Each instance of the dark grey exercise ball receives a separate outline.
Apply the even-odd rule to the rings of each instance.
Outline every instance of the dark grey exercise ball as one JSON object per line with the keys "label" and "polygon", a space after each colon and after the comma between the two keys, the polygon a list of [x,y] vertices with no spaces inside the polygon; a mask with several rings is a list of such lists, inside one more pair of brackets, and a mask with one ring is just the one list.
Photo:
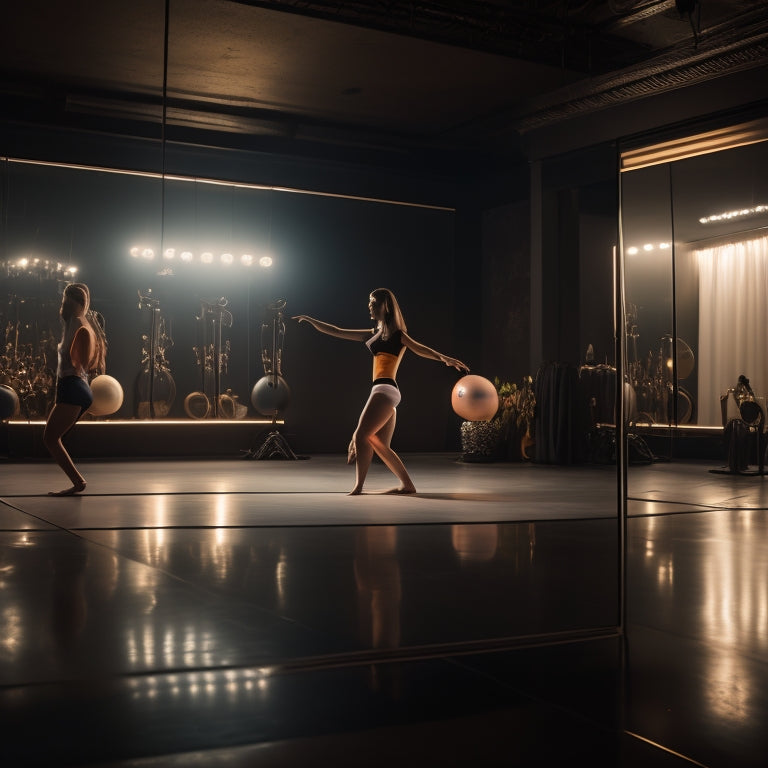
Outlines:
{"label": "dark grey exercise ball", "polygon": [[286,409],[290,400],[290,388],[282,375],[268,374],[257,381],[252,390],[251,401],[256,411],[265,416],[272,416]]}

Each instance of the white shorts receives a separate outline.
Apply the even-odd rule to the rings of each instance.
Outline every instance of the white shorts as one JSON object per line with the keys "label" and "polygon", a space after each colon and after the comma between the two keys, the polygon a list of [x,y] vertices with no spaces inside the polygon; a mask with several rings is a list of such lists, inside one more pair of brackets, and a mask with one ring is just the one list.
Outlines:
{"label": "white shorts", "polygon": [[371,392],[368,401],[369,403],[374,394],[382,394],[389,400],[393,408],[397,407],[401,400],[401,394],[399,389],[391,384],[379,383],[372,386]]}

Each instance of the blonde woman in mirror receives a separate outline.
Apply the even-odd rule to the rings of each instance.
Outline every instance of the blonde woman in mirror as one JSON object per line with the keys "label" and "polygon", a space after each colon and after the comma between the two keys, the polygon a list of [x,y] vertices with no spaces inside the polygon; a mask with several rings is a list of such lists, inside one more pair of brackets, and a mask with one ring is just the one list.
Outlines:
{"label": "blonde woman in mirror", "polygon": [[58,359],[55,402],[48,416],[43,437],[43,442],[53,458],[73,483],[71,487],[61,491],[48,493],[53,496],[69,496],[85,491],[86,481],[77,469],[61,440],[93,403],[93,396],[89,383],[91,372],[104,372],[106,344],[102,329],[89,311],[90,303],[89,289],[83,283],[70,283],[64,290],[60,311],[63,328],[62,338],[58,348]]}
{"label": "blonde woman in mirror", "polygon": [[292,319],[310,324],[317,330],[325,334],[347,340],[366,343],[373,357],[373,383],[369,397],[364,406],[348,449],[348,463],[356,463],[356,483],[349,495],[361,494],[375,452],[399,481],[399,486],[384,493],[401,494],[414,494],[416,489],[402,461],[390,446],[396,423],[396,408],[402,398],[395,378],[406,348],[422,357],[442,362],[465,373],[470,369],[461,361],[442,354],[409,337],[399,304],[390,289],[380,288],[370,293],[368,305],[371,319],[376,322],[373,329],[345,329],[305,315],[297,315]]}

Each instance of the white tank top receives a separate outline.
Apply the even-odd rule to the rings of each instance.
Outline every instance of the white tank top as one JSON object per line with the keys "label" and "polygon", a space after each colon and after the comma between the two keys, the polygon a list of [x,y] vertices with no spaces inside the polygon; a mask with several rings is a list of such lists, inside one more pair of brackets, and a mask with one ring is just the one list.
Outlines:
{"label": "white tank top", "polygon": [[72,361],[70,353],[73,340],[77,331],[82,327],[90,334],[90,330],[82,318],[74,317],[66,323],[62,340],[57,348],[58,354],[58,359],[57,376],[61,378],[74,375],[88,381],[88,373],[82,366],[76,367]]}

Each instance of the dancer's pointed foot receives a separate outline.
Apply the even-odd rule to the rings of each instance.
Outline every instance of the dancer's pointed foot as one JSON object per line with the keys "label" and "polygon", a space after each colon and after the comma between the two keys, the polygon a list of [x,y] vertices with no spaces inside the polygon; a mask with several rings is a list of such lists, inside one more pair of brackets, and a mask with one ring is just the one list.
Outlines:
{"label": "dancer's pointed foot", "polygon": [[362,495],[362,488],[360,488],[354,487],[347,495],[349,496]]}
{"label": "dancer's pointed foot", "polygon": [[85,490],[86,486],[85,481],[81,481],[76,483],[71,487],[57,492],[52,491],[47,494],[50,496],[59,497],[75,495],[81,493]]}

